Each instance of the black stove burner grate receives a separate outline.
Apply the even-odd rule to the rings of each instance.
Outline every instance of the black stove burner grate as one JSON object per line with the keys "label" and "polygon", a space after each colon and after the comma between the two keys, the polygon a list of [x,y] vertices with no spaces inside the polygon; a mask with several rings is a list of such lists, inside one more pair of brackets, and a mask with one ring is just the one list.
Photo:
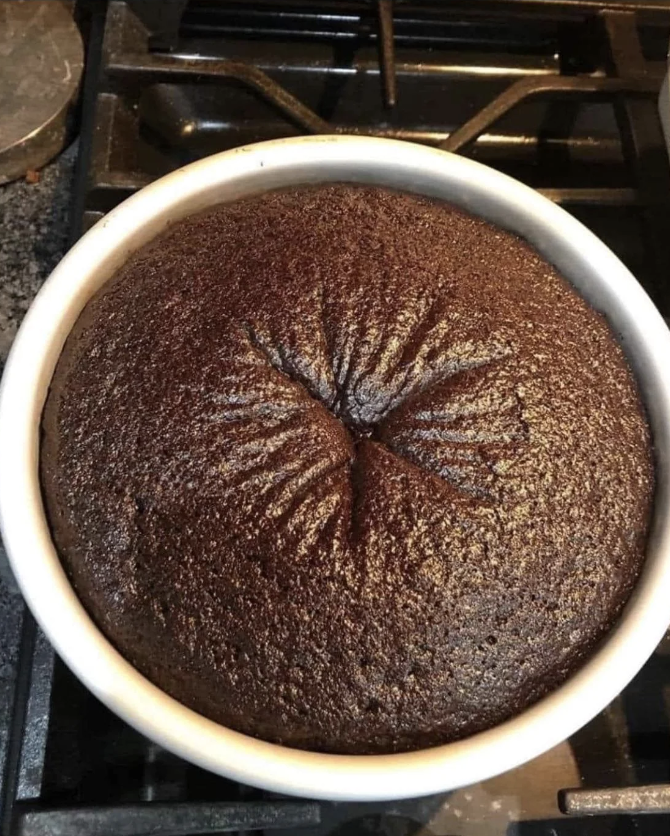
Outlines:
{"label": "black stove burner grate", "polygon": [[[656,107],[670,35],[670,4],[665,0],[481,0],[477,4],[436,0],[138,0],[79,0],[75,10],[87,35],[88,51],[81,117],[80,153],[73,198],[73,240],[129,194],[174,168],[214,152],[260,140],[306,133],[354,132],[405,139],[471,155],[535,187],[579,217],[610,245],[645,285],[666,318],[670,317],[670,172]],[[665,835],[670,824],[670,708],[670,639],[665,642],[628,689],[602,714],[565,744],[523,769],[460,792],[393,804],[327,804],[286,799],[210,775],[151,744],[103,708],[60,663],[30,616],[25,612],[1,788],[0,836],[82,836],[240,832],[277,829],[313,836],[362,833],[538,836]],[[656,809],[669,815],[639,816]]]}

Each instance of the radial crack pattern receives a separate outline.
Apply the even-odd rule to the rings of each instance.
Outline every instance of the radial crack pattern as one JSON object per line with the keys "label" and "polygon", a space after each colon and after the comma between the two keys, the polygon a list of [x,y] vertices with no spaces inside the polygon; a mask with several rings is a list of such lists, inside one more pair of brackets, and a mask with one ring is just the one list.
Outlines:
{"label": "radial crack pattern", "polygon": [[291,746],[342,753],[394,752],[432,746],[486,729],[529,706],[580,666],[620,615],[642,563],[654,487],[649,438],[632,377],[607,325],[528,244],[448,205],[367,186],[331,185],[274,192],[223,206],[173,225],[158,242],[141,251],[88,306],[65,345],[45,410],[40,468],[54,539],[82,602],[111,641],[151,681],[195,710],[235,730]]}

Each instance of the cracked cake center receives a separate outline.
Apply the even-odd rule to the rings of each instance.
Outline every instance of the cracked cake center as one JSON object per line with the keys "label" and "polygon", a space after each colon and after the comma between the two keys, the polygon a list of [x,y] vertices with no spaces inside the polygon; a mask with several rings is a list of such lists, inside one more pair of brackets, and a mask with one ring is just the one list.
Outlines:
{"label": "cracked cake center", "polygon": [[633,375],[607,323],[526,241],[443,202],[375,187],[335,184],[280,190],[226,204],[176,223],[134,255],[87,305],[63,348],[43,414],[40,468],[45,504],[56,547],[78,595],[101,631],[140,672],[178,701],[232,729],[285,745],[325,752],[370,754],[414,750],[462,738],[512,717],[562,683],[583,663],[619,617],[643,565],[654,483],[650,436]]}

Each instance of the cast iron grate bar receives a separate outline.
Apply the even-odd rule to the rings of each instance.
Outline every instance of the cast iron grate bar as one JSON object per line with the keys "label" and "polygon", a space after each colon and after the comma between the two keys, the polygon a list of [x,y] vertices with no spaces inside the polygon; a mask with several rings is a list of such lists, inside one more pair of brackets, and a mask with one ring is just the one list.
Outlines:
{"label": "cast iron grate bar", "polygon": [[639,96],[657,96],[660,88],[660,80],[646,75],[641,75],[628,78],[618,78],[585,76],[546,76],[525,78],[513,83],[501,94],[445,140],[440,146],[444,150],[455,152],[462,150],[512,109],[523,102],[536,97],[549,94],[581,98],[588,96],[599,96],[623,93]]}
{"label": "cast iron grate bar", "polygon": [[394,0],[377,0],[378,8],[380,66],[383,84],[383,88],[386,106],[390,108],[395,106],[397,99],[397,89],[393,21],[393,6]]}
{"label": "cast iron grate bar", "polygon": [[574,816],[615,815],[648,813],[661,814],[670,814],[670,785],[651,785],[634,787],[593,789],[570,789],[559,792],[559,807],[565,814]]}
{"label": "cast iron grate bar", "polygon": [[31,680],[36,633],[36,624],[28,610],[24,607],[19,653],[19,657],[10,727],[8,731],[8,741],[2,777],[2,795],[0,801],[0,836],[11,836],[14,812],[20,775],[21,756],[25,734],[25,722],[29,704]]}
{"label": "cast iron grate bar", "polygon": [[636,189],[628,187],[614,188],[615,187],[602,188],[537,188],[538,192],[559,205],[582,206],[635,206],[639,204],[639,195]]}
{"label": "cast iron grate bar", "polygon": [[149,0],[127,0],[129,5],[151,34],[152,46],[173,49],[177,42],[179,28],[188,0]]}
{"label": "cast iron grate bar", "polygon": [[[670,172],[667,165],[667,154],[657,110],[657,102],[634,98],[622,90],[615,100],[615,112],[619,126],[625,158],[641,195],[648,249],[655,268],[651,273],[655,298],[660,299],[663,293],[670,302],[666,279],[670,274],[670,251],[666,243],[670,238],[670,212],[668,206],[670,191]],[[639,38],[635,15],[628,11],[616,11],[606,10],[602,14],[612,64],[619,76],[637,75],[644,77],[646,65]]]}
{"label": "cast iron grate bar", "polygon": [[[428,18],[437,22],[446,19],[489,20],[494,24],[519,22],[526,23],[538,20],[554,22],[561,21],[580,21],[598,14],[606,4],[608,8],[635,12],[643,24],[666,23],[668,10],[667,0],[607,0],[607,4],[600,0],[479,0],[475,3],[470,0],[451,0],[447,3],[442,0],[405,0],[399,4],[398,11],[412,18]],[[343,20],[355,18],[365,11],[371,0],[322,0],[318,3],[311,0],[293,0],[289,3],[281,0],[229,0],[227,6],[246,10],[250,7],[249,16],[265,17],[270,13],[285,18],[304,16],[318,19],[320,11],[330,22],[336,15]],[[194,0],[193,9],[197,12],[200,7],[216,8],[218,0]]]}
{"label": "cast iron grate bar", "polygon": [[180,59],[160,54],[135,54],[129,53],[113,57],[106,69],[110,77],[123,79],[127,75],[132,76],[133,83],[174,84],[217,82],[224,80],[237,81],[253,89],[297,125],[310,133],[332,133],[331,126],[298,99],[256,67],[238,62],[223,60],[210,60],[204,61]]}
{"label": "cast iron grate bar", "polygon": [[156,836],[196,836],[229,832],[285,829],[320,824],[320,807],[314,802],[269,801],[248,802],[224,802],[205,804],[173,803],[169,804],[153,803],[93,807],[29,809],[18,806],[15,836],[136,836],[141,833]]}
{"label": "cast iron grate bar", "polygon": [[86,49],[83,79],[81,90],[81,110],[79,128],[80,133],[78,150],[72,186],[73,199],[71,204],[69,247],[73,246],[83,233],[85,206],[92,170],[92,139],[96,129],[95,106],[98,88],[100,84],[102,61],[102,51],[105,28],[105,8],[99,3],[81,15],[84,19],[79,24],[87,29]]}
{"label": "cast iron grate bar", "polygon": [[24,730],[22,738],[21,755],[16,785],[16,794],[19,799],[39,798],[42,784],[48,733],[48,722],[53,680],[55,652],[40,629],[35,629],[34,643],[31,650],[32,662],[30,674],[30,688],[24,718]]}

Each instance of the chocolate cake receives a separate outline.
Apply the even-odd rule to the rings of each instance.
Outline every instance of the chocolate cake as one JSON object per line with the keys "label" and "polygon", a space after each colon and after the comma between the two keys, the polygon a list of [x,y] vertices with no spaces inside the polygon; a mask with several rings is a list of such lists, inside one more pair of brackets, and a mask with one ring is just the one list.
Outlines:
{"label": "chocolate cake", "polygon": [[97,625],[125,657],[155,684],[189,707],[235,730],[294,747],[337,753],[385,753],[422,748],[462,738],[511,717],[560,684],[583,663],[620,615],[642,566],[653,491],[653,467],[649,434],[632,374],[607,324],[533,248],[513,235],[441,202],[373,187],[337,184],[277,191],[218,207],[175,224],[151,245],[138,252],[85,308],[60,357],[43,416],[41,480],[53,537],[75,589]]}

